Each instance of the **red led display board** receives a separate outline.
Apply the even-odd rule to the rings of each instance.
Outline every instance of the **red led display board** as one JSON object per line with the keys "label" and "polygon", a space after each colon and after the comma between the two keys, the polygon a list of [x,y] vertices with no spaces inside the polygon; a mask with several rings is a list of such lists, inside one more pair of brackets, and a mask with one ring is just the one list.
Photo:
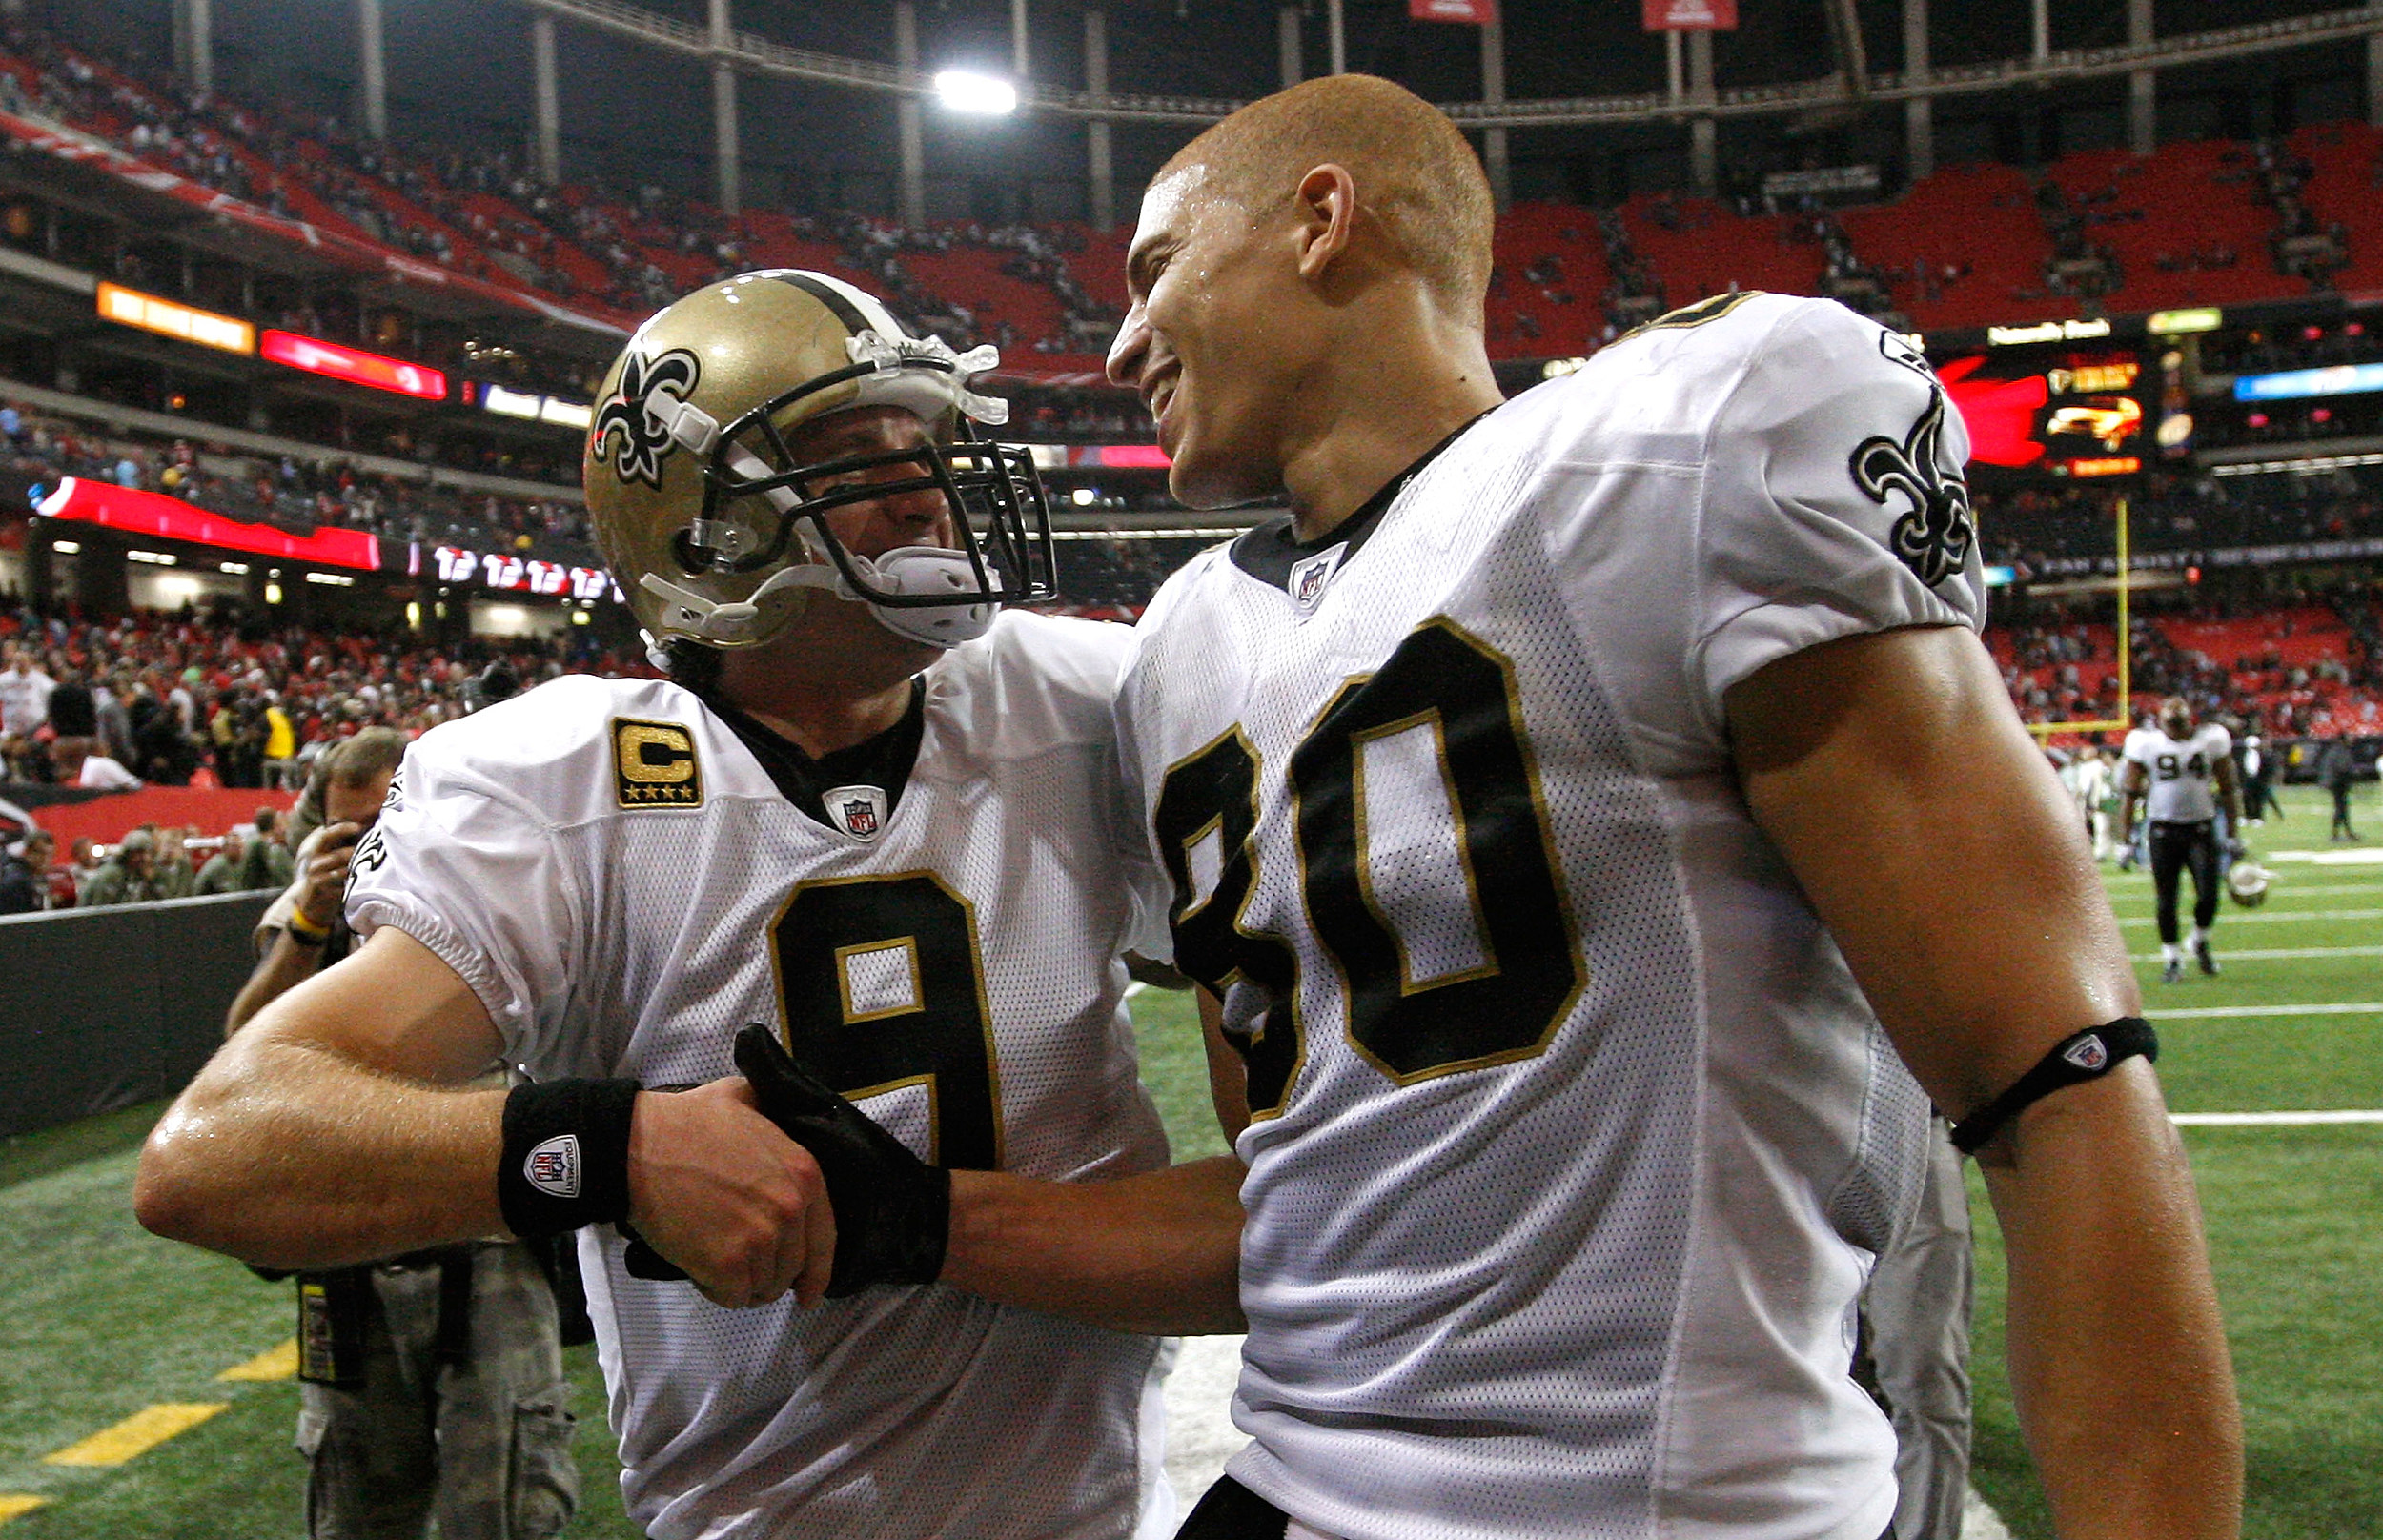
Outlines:
{"label": "red led display board", "polygon": [[1738,24],[1738,0],[1642,0],[1642,23],[1645,30],[1735,30]]}
{"label": "red led display board", "polygon": [[264,331],[257,349],[262,357],[286,366],[363,386],[429,400],[443,400],[447,394],[447,378],[441,371],[278,330]]}
{"label": "red led display board", "polygon": [[278,557],[292,561],[372,572],[379,567],[377,541],[371,534],[351,529],[320,528],[308,537],[291,535],[270,525],[245,523],[198,509],[173,497],[77,477],[67,477],[38,505],[37,512],[48,517],[100,526],[139,535]]}
{"label": "red led display board", "polygon": [[1972,466],[2030,475],[2087,477],[2132,475],[2140,470],[2147,440],[2146,389],[2157,391],[2157,379],[2146,379],[2137,353],[2128,348],[2055,346],[2006,348],[1938,360],[1936,370],[1967,427]]}

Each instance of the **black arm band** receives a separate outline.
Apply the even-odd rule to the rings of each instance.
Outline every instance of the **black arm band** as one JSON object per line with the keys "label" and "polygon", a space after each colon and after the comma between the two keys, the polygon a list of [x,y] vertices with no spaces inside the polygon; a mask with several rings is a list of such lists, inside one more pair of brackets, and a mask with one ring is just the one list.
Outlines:
{"label": "black arm band", "polygon": [[2061,1088],[2101,1077],[2125,1060],[2139,1055],[2155,1062],[2159,1048],[2153,1028],[2143,1018],[2128,1017],[2079,1032],[2060,1042],[2013,1085],[1951,1128],[1951,1142],[1962,1154],[1972,1154],[2028,1105]]}
{"label": "black arm band", "polygon": [[503,1113],[503,1147],[498,1177],[499,1206],[508,1229],[524,1239],[555,1235],[591,1224],[625,1221],[629,1212],[627,1160],[634,1104],[641,1083],[625,1079],[566,1079],[516,1085],[509,1094]]}

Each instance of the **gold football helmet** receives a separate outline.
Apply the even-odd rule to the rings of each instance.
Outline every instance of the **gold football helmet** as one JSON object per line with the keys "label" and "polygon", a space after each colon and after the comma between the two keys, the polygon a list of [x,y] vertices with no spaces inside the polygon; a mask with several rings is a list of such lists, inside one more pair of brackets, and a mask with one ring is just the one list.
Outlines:
{"label": "gold football helmet", "polygon": [[[605,377],[586,443],[582,477],[600,548],[654,645],[678,637],[723,649],[761,644],[784,628],[819,590],[868,603],[880,622],[909,639],[947,648],[984,634],[1001,604],[1047,602],[1057,595],[1046,495],[1026,449],[980,441],[972,425],[1006,422],[1008,404],[974,394],[969,382],[999,360],[989,345],[960,355],[939,339],[908,336],[871,294],[822,274],[773,269],[713,283],[661,311],[640,327]],[[866,557],[842,544],[824,517],[839,507],[931,489],[947,499],[958,548],[909,546]],[[846,408],[890,405],[911,410],[927,424],[927,441],[919,448],[802,464],[788,445],[797,425]]]}

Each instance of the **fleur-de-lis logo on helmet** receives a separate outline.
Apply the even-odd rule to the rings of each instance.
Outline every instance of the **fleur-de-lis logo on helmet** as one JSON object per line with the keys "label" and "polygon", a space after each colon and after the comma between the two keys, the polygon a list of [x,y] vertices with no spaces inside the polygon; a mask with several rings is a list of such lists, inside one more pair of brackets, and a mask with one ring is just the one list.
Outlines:
{"label": "fleur-de-lis logo on helmet", "polygon": [[1854,451],[1848,463],[1855,483],[1874,503],[1886,504],[1890,493],[1901,493],[1911,504],[1891,528],[1887,541],[1893,553],[1931,588],[1963,570],[1975,538],[1975,526],[1966,486],[1957,474],[1949,476],[1941,470],[1938,457],[1945,407],[1944,392],[1931,390],[1927,407],[1901,442],[1881,435],[1865,439]]}
{"label": "fleur-de-lis logo on helmet", "polygon": [[696,387],[700,374],[699,360],[690,350],[677,349],[651,359],[632,351],[624,359],[617,392],[602,404],[591,429],[594,458],[609,462],[621,482],[639,481],[659,491],[662,461],[678,447],[663,425],[647,413],[648,402],[658,395],[683,402]]}

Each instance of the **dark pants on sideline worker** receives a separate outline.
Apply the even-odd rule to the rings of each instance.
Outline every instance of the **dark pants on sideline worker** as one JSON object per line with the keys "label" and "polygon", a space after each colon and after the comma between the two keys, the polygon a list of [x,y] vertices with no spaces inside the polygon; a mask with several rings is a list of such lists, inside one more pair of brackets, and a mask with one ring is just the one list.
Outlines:
{"label": "dark pants on sideline worker", "polygon": [[2163,943],[2173,944],[2179,941],[2178,905],[2181,874],[2190,869],[2195,889],[2194,924],[2205,931],[2214,924],[2219,902],[2219,850],[2212,821],[2150,822],[2149,830],[2149,859],[2155,888],[2158,933]]}
{"label": "dark pants on sideline worker", "polygon": [[577,1505],[578,1478],[560,1348],[556,1299],[533,1247],[519,1243],[481,1243],[442,1249],[463,1259],[458,1266],[433,1252],[362,1268],[360,1363],[349,1386],[305,1383],[296,1441],[311,1464],[307,1520],[312,1540],[421,1540],[435,1512],[442,1540],[547,1540],[566,1524]]}

